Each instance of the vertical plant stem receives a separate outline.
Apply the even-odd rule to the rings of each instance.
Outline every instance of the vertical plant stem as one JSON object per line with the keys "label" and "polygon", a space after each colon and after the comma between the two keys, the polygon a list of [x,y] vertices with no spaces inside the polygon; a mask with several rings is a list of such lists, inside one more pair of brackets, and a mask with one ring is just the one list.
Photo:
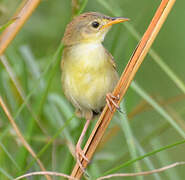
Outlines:
{"label": "vertical plant stem", "polygon": [[[149,54],[156,63],[168,76],[183,93],[185,93],[185,84],[173,71],[165,62],[157,53],[154,49],[151,48],[148,54]],[[141,37],[140,35],[132,25],[128,23],[124,23],[124,25],[131,35],[138,41],[139,41]],[[117,12],[119,11],[114,11],[110,5],[109,5],[107,1],[103,0],[96,0],[105,7],[108,11],[115,16],[119,16],[121,15]]]}
{"label": "vertical plant stem", "polygon": [[[46,170],[43,165],[41,161],[38,158],[35,153],[27,142],[24,138],[16,124],[13,118],[5,104],[1,96],[0,97],[0,105],[4,111],[7,117],[14,129],[17,135],[24,146],[27,150],[33,157],[34,158],[35,158],[42,171],[46,171]],[[52,180],[51,179],[47,174],[46,177],[48,180]]]}
{"label": "vertical plant stem", "polygon": [[[148,28],[136,49],[133,55],[127,65],[113,93],[114,96],[120,96],[120,101],[118,102],[119,104],[121,100],[125,94],[129,86],[145,57],[157,35],[162,26],[165,21],[175,2],[175,0],[163,0],[160,5],[155,14]],[[116,109],[114,107],[112,113],[109,109],[107,105],[106,105],[102,113],[91,134],[85,146],[84,150],[86,157],[90,160],[92,157],[99,143],[111,120]],[[83,174],[82,170],[80,169],[78,164],[76,164],[73,170],[71,175],[79,180]],[[82,160],[83,167],[85,167],[89,164],[86,161]]]}
{"label": "vertical plant stem", "polygon": [[6,29],[1,35],[0,38],[0,55],[2,55],[5,50],[13,39],[14,39],[16,35],[33,12],[39,4],[40,2],[40,0],[28,0],[23,4],[23,8],[14,16],[17,17],[16,21],[15,21],[8,27]]}
{"label": "vertical plant stem", "polygon": [[[127,115],[125,105],[123,100],[120,106],[123,112],[124,113],[119,113],[120,117],[121,117],[120,120],[120,124],[123,132],[125,136],[128,147],[130,153],[131,159],[133,159],[137,158],[138,154],[137,153],[137,149],[132,131],[130,127]],[[140,167],[139,162],[135,163],[134,165],[136,172],[140,172],[141,171]],[[135,177],[139,180],[139,179],[141,180],[144,178],[140,176],[137,176],[139,177]]]}
{"label": "vertical plant stem", "polygon": [[173,128],[175,128],[178,133],[184,138],[185,138],[185,133],[183,129],[174,121],[170,115],[169,116],[167,112],[166,114],[166,111],[153,99],[140,87],[139,86],[136,82],[132,82],[131,86],[133,90],[134,90],[152,106],[156,109],[159,113],[160,114],[164,117],[164,119],[168,121],[168,123],[170,123]]}

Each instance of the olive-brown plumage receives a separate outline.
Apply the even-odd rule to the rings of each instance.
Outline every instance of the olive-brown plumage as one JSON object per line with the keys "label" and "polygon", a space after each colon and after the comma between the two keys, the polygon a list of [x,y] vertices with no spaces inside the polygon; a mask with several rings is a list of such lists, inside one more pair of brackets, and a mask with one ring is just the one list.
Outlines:
{"label": "olive-brown plumage", "polygon": [[[76,109],[77,116],[86,118],[88,125],[93,116],[93,112],[99,113],[106,103],[107,94],[112,92],[118,80],[118,75],[116,70],[114,61],[112,55],[103,47],[102,42],[106,34],[109,30],[112,25],[121,22],[127,21],[127,18],[113,18],[99,13],[93,12],[85,13],[75,18],[68,24],[64,35],[63,42],[65,46],[63,53],[62,62],[62,84],[64,92],[69,101],[73,104]],[[79,153],[84,159],[85,156],[80,148],[81,142],[87,128],[86,125],[77,144],[77,159],[81,168],[83,168],[80,162]],[[111,97],[109,95],[109,100]]]}

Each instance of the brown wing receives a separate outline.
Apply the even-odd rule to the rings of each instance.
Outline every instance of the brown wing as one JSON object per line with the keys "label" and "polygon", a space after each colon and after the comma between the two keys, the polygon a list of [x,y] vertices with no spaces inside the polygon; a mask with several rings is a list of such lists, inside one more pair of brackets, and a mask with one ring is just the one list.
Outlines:
{"label": "brown wing", "polygon": [[110,63],[111,63],[114,68],[115,70],[116,68],[116,64],[114,60],[114,57],[110,54],[112,53],[108,52],[109,51],[105,49],[106,52],[109,58],[108,59]]}
{"label": "brown wing", "polygon": [[63,69],[64,63],[64,57],[66,52],[66,48],[64,48],[63,51],[61,61],[61,69]]}

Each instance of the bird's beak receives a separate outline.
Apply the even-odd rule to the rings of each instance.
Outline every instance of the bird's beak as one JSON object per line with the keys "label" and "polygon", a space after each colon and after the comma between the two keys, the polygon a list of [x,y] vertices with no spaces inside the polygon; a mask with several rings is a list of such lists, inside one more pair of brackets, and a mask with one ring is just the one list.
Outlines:
{"label": "bird's beak", "polygon": [[123,22],[131,20],[128,18],[118,17],[114,17],[116,18],[109,18],[107,23],[100,28],[103,29],[113,25],[113,24],[117,24]]}

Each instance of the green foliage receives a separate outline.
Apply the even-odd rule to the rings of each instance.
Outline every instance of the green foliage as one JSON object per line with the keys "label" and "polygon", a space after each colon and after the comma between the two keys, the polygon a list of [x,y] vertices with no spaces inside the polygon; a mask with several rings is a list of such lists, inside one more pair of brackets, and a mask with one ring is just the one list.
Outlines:
{"label": "green foliage", "polygon": [[17,18],[13,18],[15,19],[10,20],[5,24],[1,26],[0,27],[0,33],[4,31],[7,27],[13,23]]}
{"label": "green foliage", "polygon": [[[98,177],[104,174],[116,172],[127,172],[144,171],[160,167],[178,161],[185,161],[184,152],[185,146],[184,142],[185,126],[185,80],[184,73],[185,61],[183,60],[185,43],[184,38],[185,26],[184,22],[185,13],[184,9],[185,1],[177,1],[172,11],[153,45],[152,49],[136,75],[135,80],[125,97],[123,110],[126,114],[119,114],[114,118],[100,147],[97,151],[88,169],[89,177]],[[45,166],[47,170],[55,171],[70,174],[76,160],[72,157],[70,148],[75,146],[85,120],[77,119],[74,115],[74,108],[65,98],[62,91],[60,64],[63,47],[61,41],[66,25],[72,19],[71,0],[58,0],[52,1],[46,0],[41,2],[39,6],[8,48],[4,57],[0,59],[0,93],[22,133]],[[91,11],[98,11],[111,16],[120,16],[129,17],[131,21],[122,25],[115,25],[105,39],[104,46],[114,55],[119,73],[121,74],[140,38],[145,31],[160,1],[154,1],[142,0],[138,1],[118,0],[99,0],[93,1],[81,0],[78,12]],[[0,107],[0,179],[12,179],[29,171],[40,171],[39,167],[33,158],[22,145],[2,109]],[[9,20],[22,1],[18,0],[0,0],[0,21],[3,25]],[[166,179],[172,179],[181,180],[185,176],[184,167],[178,168],[155,175],[151,175],[142,179]],[[161,151],[160,162],[156,153],[160,154]],[[45,179],[39,176],[32,179]],[[96,121],[91,124],[91,130]],[[110,137],[109,132],[113,132]]]}

